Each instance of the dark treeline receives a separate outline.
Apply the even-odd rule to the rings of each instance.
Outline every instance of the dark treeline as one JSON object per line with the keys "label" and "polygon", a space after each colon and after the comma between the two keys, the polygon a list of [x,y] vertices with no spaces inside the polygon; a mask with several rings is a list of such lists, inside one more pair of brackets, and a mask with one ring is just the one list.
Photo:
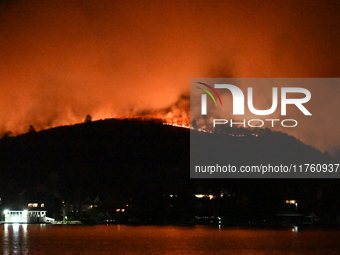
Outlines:
{"label": "dark treeline", "polygon": [[[74,219],[94,217],[85,205],[94,204],[101,217],[122,218],[121,221],[134,220],[145,223],[187,221],[198,215],[221,216],[230,224],[251,220],[261,220],[282,211],[295,209],[284,204],[285,199],[299,199],[299,211],[306,214],[313,212],[328,222],[335,222],[340,212],[339,196],[340,190],[339,180],[258,180],[222,179],[206,180],[190,179],[189,166],[190,130],[164,125],[158,120],[128,119],[123,120],[111,119],[112,120],[90,121],[77,125],[60,127],[38,132],[32,132],[16,137],[6,137],[0,141],[0,195],[3,208],[22,209],[29,201],[44,202],[50,216],[58,218],[62,213],[63,206]],[[248,130],[244,130],[243,134],[250,134],[242,137],[221,134],[199,133],[209,139],[226,139],[226,155],[236,161],[241,161],[244,156],[255,159],[268,157],[274,162],[282,162],[282,158],[289,160],[310,162],[315,161],[332,162],[333,158],[329,154],[320,152],[283,133],[266,130],[257,130],[259,137],[251,135]],[[214,198],[196,199],[195,194],[211,194]],[[124,208],[124,217],[117,213],[117,208]],[[240,130],[234,129],[229,132],[240,134]]]}

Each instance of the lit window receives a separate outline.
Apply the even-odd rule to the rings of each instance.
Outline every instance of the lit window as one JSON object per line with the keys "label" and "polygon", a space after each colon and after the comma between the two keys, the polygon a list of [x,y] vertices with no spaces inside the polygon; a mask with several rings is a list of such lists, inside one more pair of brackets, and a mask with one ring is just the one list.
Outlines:
{"label": "lit window", "polygon": [[215,195],[203,194],[195,194],[195,197],[198,198],[209,198],[211,200],[216,198],[216,196]]}

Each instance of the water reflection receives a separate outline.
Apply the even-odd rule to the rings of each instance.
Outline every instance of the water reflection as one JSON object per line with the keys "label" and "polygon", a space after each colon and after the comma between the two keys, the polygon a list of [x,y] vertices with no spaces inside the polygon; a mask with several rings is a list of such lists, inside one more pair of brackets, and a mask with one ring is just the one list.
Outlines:
{"label": "water reflection", "polygon": [[114,225],[84,226],[38,225],[10,224],[0,225],[0,244],[3,254],[47,254],[51,255],[68,254],[106,254],[133,255],[137,254],[160,255],[177,255],[181,254],[216,255],[234,254],[243,255],[276,255],[297,254],[302,255],[329,254],[340,255],[340,232],[336,230],[310,230],[302,229],[297,232],[293,232],[289,229],[281,230],[267,230],[245,229],[227,228],[220,225],[213,227],[196,226],[192,227],[166,226],[136,226]]}
{"label": "water reflection", "polygon": [[15,254],[28,254],[29,252],[28,233],[27,228],[27,224],[21,224],[15,223],[13,224],[4,224],[3,227],[2,243],[1,248],[2,248],[2,252],[4,255]]}

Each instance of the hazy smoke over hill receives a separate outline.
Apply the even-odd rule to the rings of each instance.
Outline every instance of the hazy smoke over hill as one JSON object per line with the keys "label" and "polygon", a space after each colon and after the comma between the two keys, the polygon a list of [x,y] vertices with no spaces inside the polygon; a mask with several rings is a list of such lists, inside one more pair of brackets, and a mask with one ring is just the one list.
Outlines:
{"label": "hazy smoke over hill", "polygon": [[[30,124],[40,129],[79,122],[85,119],[86,114],[91,114],[94,119],[117,117],[129,117],[142,114],[179,118],[189,116],[185,108],[187,98],[180,95],[189,95],[189,78],[197,77],[339,77],[339,5],[337,1],[138,1],[87,1],[83,0],[59,1],[19,0],[15,1],[0,1],[0,134],[10,130],[15,133],[26,132]],[[332,113],[325,113],[320,121],[293,135],[321,149],[330,149],[339,144],[339,120],[332,120]],[[337,109],[338,105],[334,97],[340,93],[321,89],[317,91],[319,98],[324,98],[328,109]],[[323,126],[327,126],[327,132],[319,132]]]}

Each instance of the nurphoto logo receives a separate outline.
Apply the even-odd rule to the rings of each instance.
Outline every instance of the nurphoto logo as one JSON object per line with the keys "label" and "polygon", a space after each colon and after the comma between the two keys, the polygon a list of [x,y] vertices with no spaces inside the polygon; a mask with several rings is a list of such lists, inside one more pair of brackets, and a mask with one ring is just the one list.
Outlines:
{"label": "nurphoto logo", "polygon": [[[245,96],[242,90],[237,86],[230,84],[214,84],[214,87],[211,86],[202,82],[196,82],[208,88],[196,87],[204,92],[201,96],[201,115],[207,115],[207,96],[208,94],[217,107],[217,98],[222,108],[223,106],[222,99],[216,89],[226,89],[232,94],[232,115],[245,115]],[[280,87],[281,116],[287,116],[287,105],[294,105],[305,115],[312,115],[304,105],[306,103],[310,101],[311,97],[311,93],[308,89],[297,87]],[[272,127],[274,127],[276,121],[279,121],[283,127],[294,127],[298,125],[298,121],[294,119],[282,119],[284,120],[276,119],[251,119],[246,122],[245,118],[242,122],[237,122],[232,120],[222,119],[213,119],[213,128],[217,125],[224,125],[230,123],[231,126],[238,124],[246,127],[246,123],[250,127],[260,127],[264,126],[265,122],[270,122]],[[272,96],[271,100],[272,104],[269,109],[256,109],[254,106],[253,87],[247,87],[247,102],[248,110],[255,115],[263,116],[272,114],[277,110],[279,95],[277,86],[272,88]],[[288,94],[299,94],[298,98],[288,98]],[[289,121],[290,125],[287,124]]]}
{"label": "nurphoto logo", "polygon": [[190,178],[339,178],[339,164],[335,162],[326,154],[317,151],[319,144],[329,143],[330,139],[321,139],[321,137],[335,137],[334,132],[325,133],[326,127],[322,127],[331,120],[336,124],[336,118],[330,118],[326,119],[327,113],[332,113],[335,103],[330,102],[325,104],[325,99],[320,93],[320,89],[333,89],[340,84],[340,79],[332,78],[191,78],[190,83]]}

